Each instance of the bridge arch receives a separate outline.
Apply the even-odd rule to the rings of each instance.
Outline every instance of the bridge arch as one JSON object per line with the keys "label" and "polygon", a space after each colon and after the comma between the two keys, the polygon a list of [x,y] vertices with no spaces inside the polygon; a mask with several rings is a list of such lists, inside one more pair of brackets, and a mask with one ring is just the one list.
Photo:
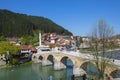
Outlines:
{"label": "bridge arch", "polygon": [[40,60],[44,59],[43,58],[43,56],[41,55],[37,58]]}
{"label": "bridge arch", "polygon": [[37,60],[37,56],[33,54],[32,58],[33,62],[36,58]]}
{"label": "bridge arch", "polygon": [[114,78],[120,78],[120,69],[117,69],[113,71],[110,73],[110,77],[111,76]]}
{"label": "bridge arch", "polygon": [[68,57],[66,56],[65,56],[61,58],[60,62],[61,62],[65,65],[67,65],[67,61]]}
{"label": "bridge arch", "polygon": [[88,64],[93,64],[94,66],[94,63],[90,61],[85,61],[80,64],[80,68],[86,67]]}
{"label": "bridge arch", "polygon": [[71,63],[72,62],[73,67],[74,66],[74,62],[72,58],[71,60],[71,58],[67,56],[63,56],[62,58],[61,56],[60,62],[62,62],[66,67],[67,65],[67,61],[68,59]]}
{"label": "bridge arch", "polygon": [[94,62],[88,61],[83,62],[80,66],[80,68],[81,68],[88,74],[94,76],[98,76],[99,73],[98,70],[95,65]]}
{"label": "bridge arch", "polygon": [[48,60],[53,63],[51,64],[54,64],[54,56],[52,55],[48,55],[47,57],[47,61]]}
{"label": "bridge arch", "polygon": [[67,71],[67,75],[70,74],[68,75],[73,75],[73,71],[74,65],[73,61],[70,57],[66,56],[63,56],[60,61],[62,63],[66,66],[67,70],[70,70],[68,71]]}

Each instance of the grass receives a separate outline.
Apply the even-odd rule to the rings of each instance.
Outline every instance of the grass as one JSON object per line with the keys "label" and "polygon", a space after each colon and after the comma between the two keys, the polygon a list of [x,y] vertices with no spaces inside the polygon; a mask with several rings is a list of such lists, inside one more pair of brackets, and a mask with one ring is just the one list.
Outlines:
{"label": "grass", "polygon": [[33,61],[29,61],[21,64],[20,65],[30,64],[34,62]]}
{"label": "grass", "polygon": [[[6,64],[5,65],[1,65],[0,68],[0,69],[7,68],[15,66],[16,65]],[[30,61],[20,64],[21,65],[31,64],[33,61]],[[17,66],[19,66],[18,64]]]}
{"label": "grass", "polygon": [[9,64],[4,64],[6,65],[2,65],[1,64],[0,69],[11,67],[11,65]]}

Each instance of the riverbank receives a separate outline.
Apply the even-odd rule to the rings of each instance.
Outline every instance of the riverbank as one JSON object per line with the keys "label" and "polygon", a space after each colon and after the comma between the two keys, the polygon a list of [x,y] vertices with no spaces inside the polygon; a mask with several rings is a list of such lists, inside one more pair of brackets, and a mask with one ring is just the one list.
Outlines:
{"label": "riverbank", "polygon": [[9,67],[13,67],[21,65],[31,64],[33,61],[28,61],[30,62],[26,62],[18,65],[14,65],[8,64],[0,65],[0,69],[9,68]]}
{"label": "riverbank", "polygon": [[12,66],[9,64],[3,64],[5,65],[0,65],[0,69],[8,68]]}

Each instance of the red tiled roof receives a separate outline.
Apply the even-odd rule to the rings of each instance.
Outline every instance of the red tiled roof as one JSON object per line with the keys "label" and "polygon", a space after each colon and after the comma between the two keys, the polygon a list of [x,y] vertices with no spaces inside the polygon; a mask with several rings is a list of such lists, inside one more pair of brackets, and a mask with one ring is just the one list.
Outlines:
{"label": "red tiled roof", "polygon": [[30,51],[37,51],[37,49],[35,47],[31,46],[28,47],[32,50]]}
{"label": "red tiled roof", "polygon": [[19,47],[21,48],[19,49],[29,49],[29,47],[25,45],[23,45]]}
{"label": "red tiled roof", "polygon": [[37,51],[36,48],[35,48],[32,46],[23,45],[19,47],[22,49],[20,50],[29,49],[32,51]]}

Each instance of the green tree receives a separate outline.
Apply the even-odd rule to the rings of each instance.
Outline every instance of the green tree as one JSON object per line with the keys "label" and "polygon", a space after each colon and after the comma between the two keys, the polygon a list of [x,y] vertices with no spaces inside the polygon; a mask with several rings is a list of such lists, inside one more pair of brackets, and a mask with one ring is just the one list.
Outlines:
{"label": "green tree", "polygon": [[0,41],[6,41],[6,38],[4,36],[0,36]]}
{"label": "green tree", "polygon": [[8,54],[7,53],[8,50],[10,54],[16,54],[20,51],[20,47],[14,44],[10,44],[9,42],[2,42],[0,43],[0,47],[3,51],[7,52],[4,54]]}
{"label": "green tree", "polygon": [[81,36],[79,40],[81,45],[83,42],[82,37]]}
{"label": "green tree", "polygon": [[0,36],[2,35],[6,37],[14,37],[29,36],[33,36],[34,32],[35,31],[40,30],[45,32],[46,33],[56,32],[57,34],[72,35],[72,33],[65,29],[61,26],[55,23],[49,19],[43,17],[35,16],[27,16],[29,15],[15,13],[7,10],[0,10]]}
{"label": "green tree", "polygon": [[23,36],[25,37],[21,37],[20,42],[21,40],[22,44],[27,45],[32,45],[33,43],[33,41],[34,37],[32,36]]}
{"label": "green tree", "polygon": [[[0,45],[0,54],[4,54],[6,59],[6,64],[8,62],[8,58],[10,58],[11,59],[11,63],[12,63],[12,58],[13,60],[12,56],[18,54],[20,50],[20,47],[13,44],[11,44],[8,42],[1,42]],[[8,56],[9,56],[10,57],[8,57]]]}

